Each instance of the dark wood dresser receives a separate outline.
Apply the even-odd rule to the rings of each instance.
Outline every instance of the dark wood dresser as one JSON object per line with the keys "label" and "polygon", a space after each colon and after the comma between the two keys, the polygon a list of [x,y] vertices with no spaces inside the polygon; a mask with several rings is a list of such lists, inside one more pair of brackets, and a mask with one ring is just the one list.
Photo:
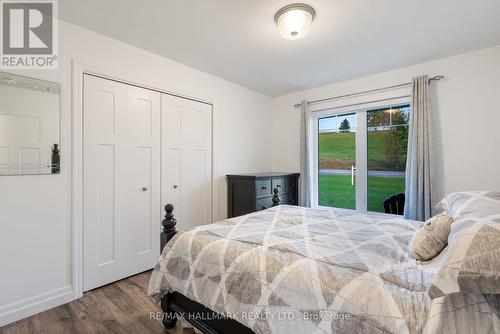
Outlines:
{"label": "dark wood dresser", "polygon": [[278,188],[281,201],[279,204],[298,205],[298,199],[299,173],[256,173],[252,174],[239,174],[227,175],[228,187],[228,217],[230,218],[265,209],[272,207],[273,188]]}

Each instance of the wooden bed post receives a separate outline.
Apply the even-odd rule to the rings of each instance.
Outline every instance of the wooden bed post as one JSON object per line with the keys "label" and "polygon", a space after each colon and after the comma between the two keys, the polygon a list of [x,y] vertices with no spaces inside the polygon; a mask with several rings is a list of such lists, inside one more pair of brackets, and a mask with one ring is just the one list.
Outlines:
{"label": "wooden bed post", "polygon": [[160,238],[160,253],[162,252],[164,248],[167,243],[176,233],[176,226],[177,222],[173,214],[174,206],[171,204],[167,204],[165,207],[166,214],[162,222],[163,230],[161,233]]}
{"label": "wooden bed post", "polygon": [[274,188],[273,191],[272,204],[273,207],[279,205],[281,200],[279,196],[279,190],[278,188]]}
{"label": "wooden bed post", "polygon": [[[163,230],[160,235],[160,253],[162,252],[165,246],[173,237],[176,233],[176,226],[177,222],[175,218],[173,213],[174,207],[172,204],[166,204],[165,209],[166,213],[162,222]],[[174,328],[176,324],[177,319],[174,311],[172,310],[171,305],[173,297],[173,293],[168,293],[161,299],[161,307],[163,312],[164,312],[162,321],[163,325],[167,328]]]}
{"label": "wooden bed post", "polygon": [[173,310],[171,306],[173,299],[174,294],[172,293],[166,293],[161,300],[161,308],[164,313],[163,312],[163,317],[162,322],[165,328],[170,329],[175,327],[177,321],[177,317],[174,310]]}

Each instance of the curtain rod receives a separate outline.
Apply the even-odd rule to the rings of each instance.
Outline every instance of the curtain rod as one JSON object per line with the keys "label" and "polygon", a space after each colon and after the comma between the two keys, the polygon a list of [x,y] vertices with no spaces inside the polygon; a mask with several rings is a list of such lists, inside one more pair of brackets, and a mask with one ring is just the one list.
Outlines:
{"label": "curtain rod", "polygon": [[[404,83],[386,87],[368,90],[360,92],[343,95],[327,98],[316,100],[315,100],[308,102],[309,105],[338,99],[343,98],[360,95],[391,89],[393,89],[408,86],[412,84],[412,82],[406,82],[408,83]],[[431,80],[432,81],[437,81],[441,80],[445,78],[443,75],[437,75],[428,79],[430,85]],[[301,106],[301,103],[298,103],[293,106],[296,108]]]}

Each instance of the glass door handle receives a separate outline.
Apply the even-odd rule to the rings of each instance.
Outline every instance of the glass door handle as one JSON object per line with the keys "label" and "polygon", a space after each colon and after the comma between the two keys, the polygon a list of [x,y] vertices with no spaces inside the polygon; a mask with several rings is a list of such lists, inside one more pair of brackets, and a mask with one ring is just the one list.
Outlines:
{"label": "glass door handle", "polygon": [[351,185],[354,186],[354,181],[356,166],[351,166]]}

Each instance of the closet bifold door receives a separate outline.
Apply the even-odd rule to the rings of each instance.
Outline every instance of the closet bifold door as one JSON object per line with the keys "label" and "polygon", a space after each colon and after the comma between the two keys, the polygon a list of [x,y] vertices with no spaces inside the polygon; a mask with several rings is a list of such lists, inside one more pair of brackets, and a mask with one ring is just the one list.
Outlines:
{"label": "closet bifold door", "polygon": [[177,229],[184,230],[197,226],[211,223],[212,219],[212,106],[208,104],[162,93],[162,203],[171,203],[175,206],[178,220]]}
{"label": "closet bifold door", "polygon": [[160,135],[161,93],[89,75],[84,75],[84,130],[84,204],[84,290],[86,291],[153,268],[159,256],[159,224],[161,220],[160,195]]}

